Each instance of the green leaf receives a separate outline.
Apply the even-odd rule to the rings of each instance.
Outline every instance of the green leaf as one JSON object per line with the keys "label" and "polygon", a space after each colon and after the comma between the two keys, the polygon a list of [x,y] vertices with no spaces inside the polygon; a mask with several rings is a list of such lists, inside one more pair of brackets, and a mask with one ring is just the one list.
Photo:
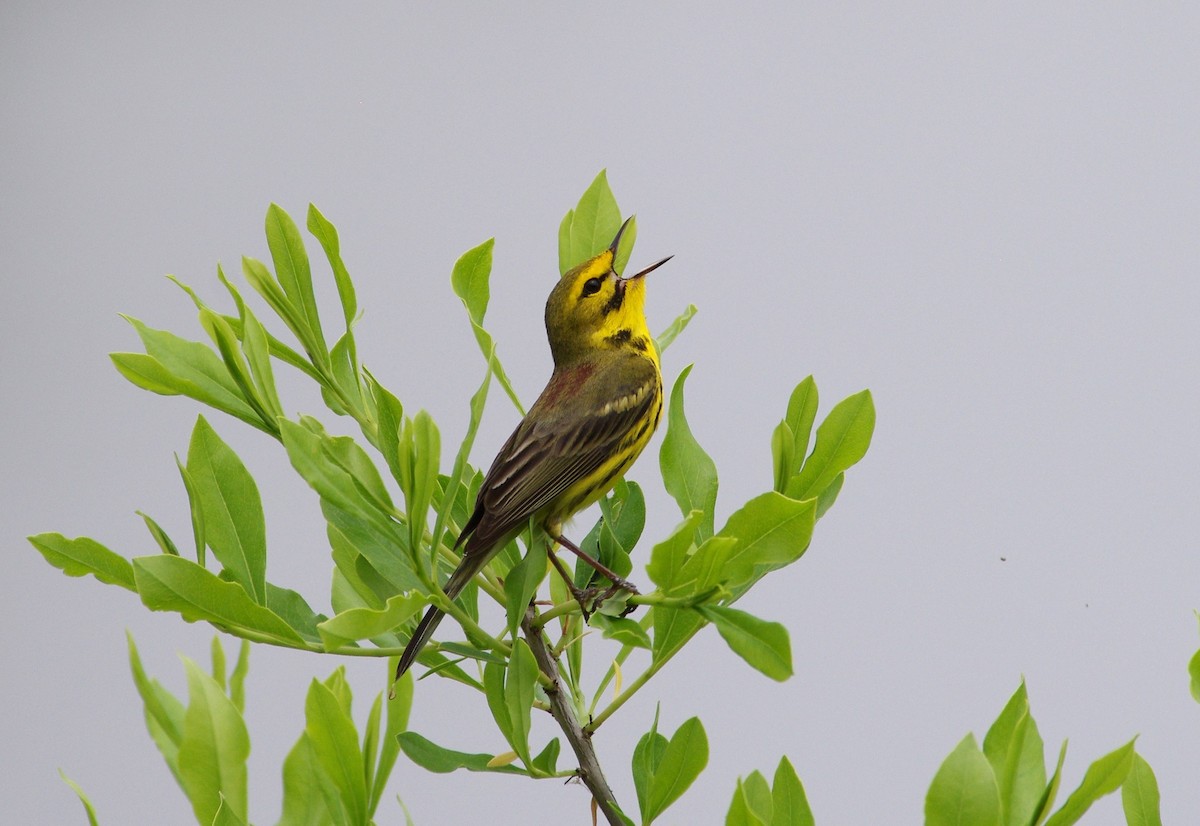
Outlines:
{"label": "green leaf", "polygon": [[171,772],[182,785],[178,768],[178,754],[183,735],[184,705],[156,680],[148,677],[145,672],[132,635],[126,631],[131,670],[137,690],[143,702],[145,723],[149,732]]}
{"label": "green leaf", "polygon": [[398,441],[400,429],[404,420],[403,407],[399,399],[382,385],[368,372],[364,371],[366,375],[368,386],[377,411],[377,446],[394,478],[399,482],[401,475],[398,463],[399,457]]}
{"label": "green leaf", "polygon": [[285,759],[283,766],[283,802],[282,815],[278,826],[340,826],[348,822],[348,816],[342,803],[338,790],[319,760],[308,736],[303,733]]}
{"label": "green leaf", "polygon": [[505,681],[505,702],[512,728],[511,744],[526,767],[531,769],[532,763],[528,743],[531,720],[530,714],[537,682],[538,667],[535,658],[524,639],[517,638],[514,643]]}
{"label": "green leaf", "polygon": [[425,595],[410,591],[392,596],[382,610],[357,608],[342,612],[318,624],[317,628],[326,651],[333,651],[353,641],[372,638],[393,630],[407,621],[429,603]]}
{"label": "green leaf", "polygon": [[296,647],[303,647],[303,640],[288,624],[272,611],[253,602],[239,584],[227,582],[187,559],[165,555],[134,558],[133,567],[137,590],[143,602],[149,610],[178,612],[187,622],[206,621],[223,628],[244,629],[273,637],[281,644]]}
{"label": "green leaf", "polygon": [[[602,169],[581,197],[576,207],[565,215],[559,231],[559,273],[564,273],[608,248],[621,225],[621,214],[606,177],[606,171]],[[619,272],[623,271],[624,261],[618,259],[613,266]]]}
{"label": "green leaf", "polygon": [[116,353],[110,356],[118,370],[134,384],[163,395],[185,395],[236,417],[261,429],[263,424],[243,398],[239,389],[219,356],[202,343],[183,339],[169,332],[152,328],[131,316],[122,316],[135,328],[146,350],[146,355]]}
{"label": "green leaf", "polygon": [[732,650],[758,671],[775,680],[784,681],[793,674],[790,644],[786,628],[780,623],[765,621],[740,610],[727,607],[699,605],[695,610],[715,625],[720,634]]}
{"label": "green leaf", "polygon": [[815,826],[814,818],[801,783],[788,758],[784,756],[780,760],[773,779],[772,794],[772,818],[769,826]]}
{"label": "green leaf", "polygon": [[773,432],[771,440],[771,445],[774,481],[773,490],[780,493],[784,492],[794,470],[794,438],[789,426],[785,421],[781,421]]}
{"label": "green leaf", "polygon": [[129,561],[90,538],[84,537],[69,539],[59,533],[43,533],[27,537],[28,541],[40,552],[49,564],[61,570],[68,576],[79,577],[90,574],[103,583],[120,586],[132,591],[136,590],[133,569]]}
{"label": "green leaf", "polygon": [[838,475],[859,461],[865,454],[869,446],[875,423],[875,412],[870,391],[865,390],[849,397],[836,405],[817,430],[816,442],[812,453],[805,462],[800,472],[789,483],[786,493],[790,498],[803,499],[817,496],[829,486]]}
{"label": "green leaf", "polygon": [[532,536],[527,553],[517,565],[509,571],[504,580],[504,588],[506,596],[506,611],[507,623],[510,635],[515,639],[522,619],[530,602],[536,594],[539,586],[547,572],[547,539],[543,530],[535,530]]}
{"label": "green leaf", "polygon": [[661,333],[657,336],[655,342],[657,350],[660,354],[664,352],[686,328],[698,310],[694,304],[689,304],[685,310]]}
{"label": "green leaf", "polygon": [[1129,774],[1134,762],[1134,739],[1130,742],[1095,761],[1089,767],[1080,785],[1068,798],[1062,807],[1046,821],[1046,826],[1068,826],[1079,821],[1094,802],[1120,788]]}
{"label": "green leaf", "polygon": [[294,590],[283,588],[267,582],[266,587],[267,596],[266,607],[282,619],[305,640],[315,643],[320,642],[318,624],[326,619],[325,615],[314,612],[303,596]]}
{"label": "green leaf", "polygon": [[148,530],[163,553],[178,556],[179,554],[178,548],[165,531],[154,519],[147,514],[139,510],[135,512],[141,516]]}
{"label": "green leaf", "polygon": [[781,568],[797,560],[809,546],[815,521],[816,502],[811,500],[799,501],[774,492],[768,492],[752,499],[732,515],[717,536],[736,538],[737,544],[726,563],[724,572],[730,585],[735,587],[735,595],[739,596],[755,581],[767,572]]}
{"label": "green leaf", "polygon": [[262,423],[263,428],[270,429],[274,423],[274,415],[267,411],[266,403],[260,398],[243,353],[238,345],[238,339],[232,327],[223,317],[203,305],[200,310],[200,323],[214,343],[227,370],[233,379],[241,395]]}
{"label": "green leaf", "polygon": [[1041,796],[1035,810],[1036,816],[1032,822],[1034,826],[1040,826],[1049,815],[1061,783],[1062,771],[1068,744],[1065,739],[1059,753],[1055,770]]}
{"label": "green leaf", "polygon": [[666,751],[669,740],[657,731],[659,712],[656,706],[656,713],[650,730],[639,739],[632,756],[632,774],[639,806],[639,811],[645,821],[652,781]]}
{"label": "green leaf", "polygon": [[809,375],[797,385],[790,396],[784,421],[793,437],[792,455],[794,460],[789,472],[789,476],[798,472],[808,451],[808,447],[818,408],[818,392],[813,377]]}
{"label": "green leaf", "polygon": [[[370,812],[374,812],[380,801],[399,752],[400,746],[397,736],[407,729],[408,722],[412,707],[415,681],[410,670],[394,684],[386,702],[386,723],[381,743],[379,759],[370,795]],[[394,673],[398,658],[389,658],[386,675],[389,680]]]}
{"label": "green leaf", "polygon": [[324,352],[326,348],[313,289],[310,265],[299,230],[288,214],[273,202],[268,209],[266,220],[266,235],[279,283],[290,302],[303,320],[313,346]]}
{"label": "green leaf", "polygon": [[693,717],[683,723],[670,740],[655,771],[648,793],[644,823],[649,824],[686,791],[707,764],[708,756],[708,743],[703,727],[698,718]]}
{"label": "green leaf", "polygon": [[987,760],[977,745],[973,735],[968,734],[944,761],[935,775],[925,798],[925,826],[962,826],[967,823],[973,826],[1001,826],[1001,804],[995,777]]}
{"label": "green leaf", "polygon": [[[437,514],[431,540],[431,548],[438,548],[442,542],[448,518],[453,518],[456,504],[458,504],[463,484],[464,476],[473,476],[467,461],[479,427],[491,382],[495,361],[491,359],[482,383],[470,400],[469,406],[470,414],[467,430],[456,455],[451,473],[442,487],[441,495],[438,499]],[[465,524],[465,518],[457,524]],[[468,501],[473,509],[473,500]]]}
{"label": "green leaf", "polygon": [[[291,331],[313,362],[324,365],[329,358],[323,346],[316,343],[308,327],[308,323],[301,309],[295,306],[264,264],[255,259],[243,255],[242,262],[243,274],[249,284],[266,302]],[[285,352],[290,353],[289,360],[316,380],[321,381],[321,373],[310,365],[305,367],[307,363],[304,358],[280,343],[279,349],[272,340],[272,353],[282,357]]]}
{"label": "green leaf", "polygon": [[305,704],[306,733],[318,761],[339,791],[351,824],[367,824],[367,793],[362,754],[353,720],[333,690],[315,679],[310,684]]}
{"label": "green leaf", "polygon": [[340,243],[336,227],[324,217],[314,204],[309,204],[307,215],[307,229],[320,243],[330,264],[334,277],[342,309],[347,331],[353,326],[357,312],[357,302],[353,283],[340,255]]}
{"label": "green leaf", "polygon": [[668,414],[668,428],[660,449],[660,465],[665,488],[676,501],[685,516],[695,509],[703,514],[694,534],[697,544],[712,535],[718,483],[715,463],[694,438],[685,416],[684,407],[684,386],[691,369],[691,364],[681,372],[672,389]]}
{"label": "green leaf", "polygon": [[495,352],[495,344],[491,334],[482,326],[490,295],[489,281],[493,258],[494,239],[489,239],[462,255],[455,264],[451,278],[452,286],[468,311],[468,316],[478,345],[496,378],[516,407],[523,415],[525,411]]}
{"label": "green leaf", "polygon": [[750,799],[750,792],[739,777],[736,789],[724,822],[726,826],[770,826],[770,809],[765,812],[755,809]]}
{"label": "green leaf", "polygon": [[1200,650],[1197,650],[1189,662],[1188,668],[1190,679],[1190,691],[1193,698],[1196,702],[1200,703]]}
{"label": "green leaf", "polygon": [[248,641],[242,640],[239,647],[239,655],[229,681],[229,696],[240,714],[244,712],[245,696],[245,681],[248,671],[250,646]]}
{"label": "green leaf", "polygon": [[505,676],[507,672],[507,662],[487,662],[484,667],[483,674],[483,684],[485,696],[488,706],[499,731],[510,744],[513,740],[513,723],[506,700],[505,683]]}
{"label": "green leaf", "polygon": [[98,826],[98,822],[95,810],[89,799],[81,787],[67,776],[60,767],[59,772],[60,778],[74,791],[84,808],[89,822],[89,826]]}
{"label": "green leaf", "polygon": [[1023,680],[983,739],[983,751],[992,767],[999,788],[1006,826],[1023,826],[1031,822],[1040,797],[1046,785],[1043,742],[1029,710],[1026,688]]}
{"label": "green leaf", "polygon": [[679,574],[687,560],[688,552],[693,546],[693,538],[703,515],[700,511],[694,510],[684,515],[684,520],[676,526],[670,535],[652,548],[649,562],[646,567],[647,572],[653,582],[665,592],[669,592],[679,584]]}
{"label": "green leaf", "polygon": [[591,626],[601,629],[605,638],[615,640],[623,645],[650,650],[652,644],[650,637],[638,622],[627,618],[611,617],[598,613],[593,615],[589,623]]}
{"label": "green leaf", "polygon": [[198,416],[188,450],[187,471],[193,483],[204,514],[205,539],[215,555],[256,603],[265,604],[266,539],[261,500],[253,479],[233,450],[218,436],[203,416]]}
{"label": "green leaf", "polygon": [[422,548],[429,510],[437,484],[440,461],[440,437],[435,424],[427,412],[422,410],[404,427],[400,441],[400,466],[402,473],[400,484],[405,497],[410,548]]}
{"label": "green leaf", "polygon": [[561,750],[561,744],[558,738],[552,738],[547,744],[540,753],[533,758],[533,768],[544,775],[554,775],[557,770],[557,760]]}
{"label": "green leaf", "polygon": [[1157,781],[1149,764],[1139,755],[1135,753],[1130,771],[1122,786],[1122,804],[1128,826],[1162,826],[1160,811],[1160,796]]}
{"label": "green leaf", "polygon": [[246,821],[235,812],[227,800],[221,795],[218,809],[213,821],[213,826],[246,826]]}
{"label": "green leaf", "polygon": [[819,519],[830,509],[835,502],[844,484],[844,473],[839,473],[822,492],[818,495],[817,500],[816,518]]}
{"label": "green leaf", "polygon": [[224,692],[228,693],[227,680],[227,665],[224,650],[221,644],[219,635],[214,635],[213,639],[210,645],[210,650],[212,661],[212,676],[219,686]]}
{"label": "green leaf", "polygon": [[[219,685],[193,662],[184,657],[189,693],[189,703],[183,719],[183,733],[178,756],[179,778],[200,823],[212,823],[223,798],[228,806],[244,820],[247,809],[247,779],[246,762],[251,746],[242,716]],[[158,557],[165,560],[176,559],[172,557]]]}
{"label": "green leaf", "polygon": [[472,754],[446,749],[433,743],[415,732],[407,731],[399,734],[398,739],[402,750],[416,764],[429,771],[436,773],[448,773],[458,769],[480,772],[493,772],[513,774],[527,774],[524,770],[514,765],[489,766],[495,755],[480,753]]}
{"label": "green leaf", "polygon": [[195,483],[179,456],[175,453],[174,458],[188,497],[195,552],[197,561],[202,567],[206,565],[206,555],[207,541],[202,503]]}
{"label": "green leaf", "polygon": [[223,317],[219,317],[229,328],[235,337],[241,339],[241,348],[251,372],[255,397],[259,400],[267,417],[264,423],[277,430],[274,419],[284,414],[275,383],[273,367],[270,360],[271,350],[270,337],[265,328],[244,301],[239,291],[224,275],[222,268],[218,265],[218,277],[233,297],[239,314],[240,327],[236,327],[233,323]]}

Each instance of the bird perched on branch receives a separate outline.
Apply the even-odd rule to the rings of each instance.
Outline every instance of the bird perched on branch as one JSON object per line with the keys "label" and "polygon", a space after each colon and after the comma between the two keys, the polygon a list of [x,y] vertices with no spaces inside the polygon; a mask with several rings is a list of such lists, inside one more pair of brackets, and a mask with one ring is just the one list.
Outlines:
{"label": "bird perched on branch", "polygon": [[[614,260],[627,220],[606,250],[563,274],[546,302],[545,321],[554,364],[553,372],[544,390],[496,456],[480,488],[473,513],[454,544],[463,549],[461,561],[442,589],[452,601],[479,571],[534,518],[558,544],[576,553],[621,589],[635,591],[633,587],[561,535],[563,522],[607,493],[640,455],[658,424],[664,402],[659,357],[645,319],[645,276],[671,258],[666,258],[625,279],[614,270]],[[436,605],[428,609],[399,660],[396,679],[411,667],[445,615]],[[578,600],[581,596],[555,555],[550,554]]]}

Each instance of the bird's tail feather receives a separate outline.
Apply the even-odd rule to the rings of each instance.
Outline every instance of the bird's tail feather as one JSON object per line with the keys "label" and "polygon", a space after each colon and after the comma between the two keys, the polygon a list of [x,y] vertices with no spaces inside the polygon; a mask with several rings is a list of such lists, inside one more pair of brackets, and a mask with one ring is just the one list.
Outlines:
{"label": "bird's tail feather", "polygon": [[[434,604],[427,611],[417,626],[400,659],[395,676],[396,681],[413,665],[446,614]],[[450,599],[454,600],[467,584],[487,561],[487,557],[480,558],[464,555],[463,560],[446,583],[443,590]]]}

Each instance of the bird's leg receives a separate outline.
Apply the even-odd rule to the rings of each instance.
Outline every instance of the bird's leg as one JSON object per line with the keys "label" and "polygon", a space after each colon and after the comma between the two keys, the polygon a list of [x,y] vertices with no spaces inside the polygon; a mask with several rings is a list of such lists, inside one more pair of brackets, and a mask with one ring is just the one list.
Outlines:
{"label": "bird's leg", "polygon": [[585,622],[589,620],[590,616],[589,604],[591,595],[588,590],[581,589],[576,586],[570,573],[566,567],[553,551],[549,551],[548,556],[579,606]]}
{"label": "bird's leg", "polygon": [[616,589],[625,591],[631,594],[639,594],[636,586],[624,579],[560,534],[552,537],[557,543],[571,551],[586,562],[595,570],[608,578]]}

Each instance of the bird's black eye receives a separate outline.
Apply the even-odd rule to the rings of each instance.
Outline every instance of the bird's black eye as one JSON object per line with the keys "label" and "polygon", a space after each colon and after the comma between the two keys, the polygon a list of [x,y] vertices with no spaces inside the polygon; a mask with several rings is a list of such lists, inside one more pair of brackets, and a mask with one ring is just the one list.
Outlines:
{"label": "bird's black eye", "polygon": [[590,296],[596,293],[600,290],[602,283],[602,279],[598,278],[591,278],[584,283],[582,291],[582,297]]}

